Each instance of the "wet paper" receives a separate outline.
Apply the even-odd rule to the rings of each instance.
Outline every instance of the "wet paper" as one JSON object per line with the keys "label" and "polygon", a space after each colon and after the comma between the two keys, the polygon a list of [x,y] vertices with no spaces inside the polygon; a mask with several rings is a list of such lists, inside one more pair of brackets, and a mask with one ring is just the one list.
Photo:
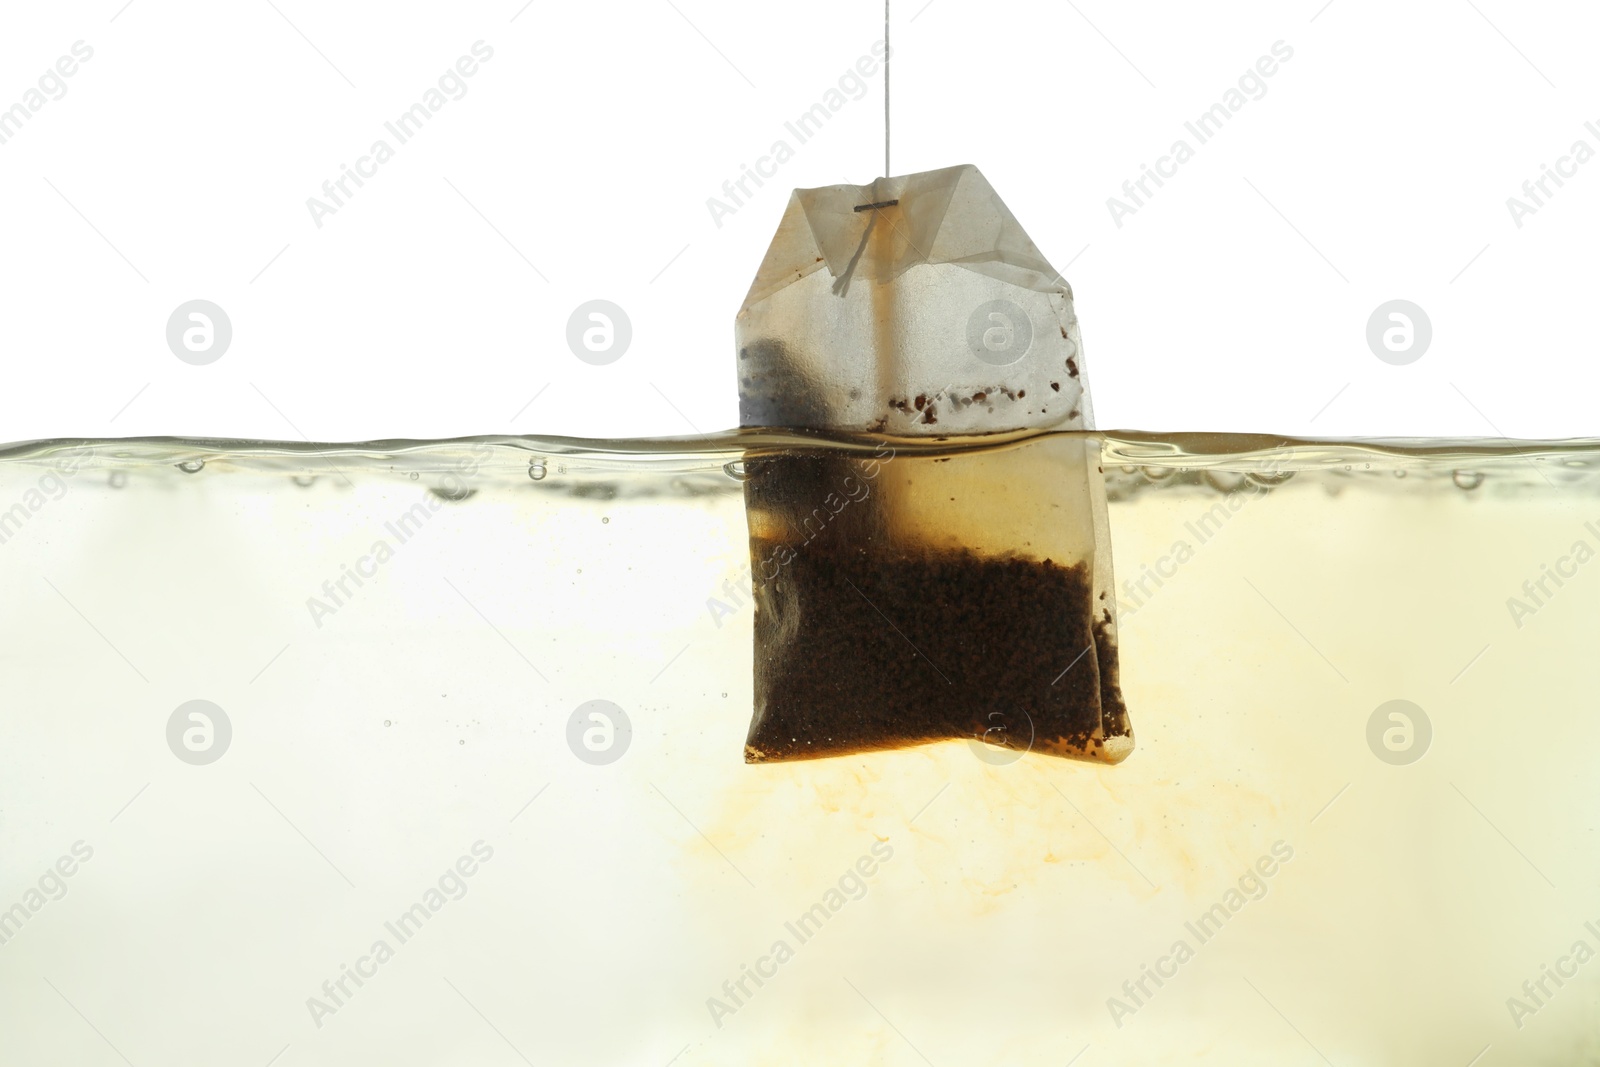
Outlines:
{"label": "wet paper", "polygon": [[823,431],[849,439],[817,450],[753,452],[745,464],[756,615],[754,638],[755,709],[745,752],[750,763],[823,756],[966,737],[1013,749],[1117,762],[1131,752],[1132,736],[1118,686],[1107,521],[1094,439],[1057,439],[1038,431],[1087,429],[1092,417],[1071,293],[976,168],[966,166],[848,186],[796,191],[736,322],[743,425]]}

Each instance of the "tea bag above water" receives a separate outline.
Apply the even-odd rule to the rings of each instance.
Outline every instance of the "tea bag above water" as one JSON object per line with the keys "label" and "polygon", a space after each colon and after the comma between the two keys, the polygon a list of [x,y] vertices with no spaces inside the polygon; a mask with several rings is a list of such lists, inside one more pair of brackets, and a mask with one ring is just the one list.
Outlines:
{"label": "tea bag above water", "polygon": [[832,431],[854,436],[826,447],[754,449],[745,460],[755,602],[755,708],[745,754],[748,762],[808,758],[964,737],[1006,749],[1118,762],[1133,749],[1118,685],[1108,530],[1096,440],[1048,432],[1089,429],[1091,420],[1072,294],[976,168],[963,166],[854,185],[795,191],[736,322],[741,421],[745,426]]}

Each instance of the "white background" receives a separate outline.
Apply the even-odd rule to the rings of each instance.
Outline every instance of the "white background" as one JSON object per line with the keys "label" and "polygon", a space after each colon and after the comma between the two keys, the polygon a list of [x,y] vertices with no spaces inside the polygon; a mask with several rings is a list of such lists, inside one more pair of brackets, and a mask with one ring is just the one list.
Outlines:
{"label": "white background", "polygon": [[[717,431],[736,423],[731,322],[793,186],[870,181],[883,168],[882,74],[719,228],[705,202],[759,157],[882,36],[882,8],[861,0],[766,6],[720,0],[318,5],[299,0],[102,0],[79,4],[9,4],[0,19],[0,109],[15,103],[80,39],[94,55],[0,150],[0,306],[4,359],[0,439],[177,434],[328,440],[508,432],[635,437]],[[1076,291],[1098,424],[1105,428],[1250,430],[1319,434],[1574,436],[1594,433],[1593,237],[1600,200],[1600,160],[1585,166],[1519,228],[1505,202],[1581,138],[1600,149],[1595,13],[1576,3],[1347,0],[1227,4],[902,0],[894,14],[894,168],[898,173],[975,162]],[[495,55],[396,157],[319,229],[305,206],[480,39]],[[1294,56],[1139,212],[1114,224],[1106,200],[1159,156],[1280,39]],[[566,348],[567,316],[589,298],[615,300],[632,317],[633,345],[616,364],[590,367]],[[181,363],[165,346],[167,317],[194,297],[220,303],[234,324],[232,347],[209,367]],[[1418,302],[1433,320],[1432,347],[1408,367],[1379,362],[1364,339],[1372,309],[1393,297]]]}

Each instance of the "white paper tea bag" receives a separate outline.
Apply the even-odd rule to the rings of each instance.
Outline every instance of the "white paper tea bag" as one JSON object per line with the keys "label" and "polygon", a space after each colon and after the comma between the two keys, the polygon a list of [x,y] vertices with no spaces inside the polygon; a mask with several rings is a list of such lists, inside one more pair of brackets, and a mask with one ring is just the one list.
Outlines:
{"label": "white paper tea bag", "polygon": [[756,707],[745,757],[750,761],[801,758],[964,736],[1009,748],[1117,762],[1131,752],[1132,740],[1116,679],[1114,602],[1098,441],[1066,432],[1092,427],[1072,294],[975,167],[964,166],[852,185],[795,191],[736,323],[742,424],[867,436],[821,448],[753,451],[746,463],[756,601],[755,652]]}

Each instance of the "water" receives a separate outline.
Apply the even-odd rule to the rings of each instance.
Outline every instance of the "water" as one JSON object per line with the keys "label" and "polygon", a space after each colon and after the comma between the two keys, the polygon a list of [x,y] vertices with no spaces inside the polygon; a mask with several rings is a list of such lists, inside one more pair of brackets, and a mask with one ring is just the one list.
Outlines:
{"label": "water", "polygon": [[[338,448],[164,440],[30,444],[0,453],[0,665],[8,686],[0,774],[0,1024],[15,1062],[280,1063],[909,1064],[1570,1064],[1600,1061],[1600,783],[1591,663],[1600,604],[1600,443],[1437,442],[1378,446],[1240,436],[1104,435],[1103,458],[1120,617],[1121,675],[1138,749],[1114,768],[955,742],[827,760],[753,766],[741,762],[753,692],[743,449],[803,442],[748,435],[607,445],[520,437]],[[972,444],[896,444],[913,464]]]}

